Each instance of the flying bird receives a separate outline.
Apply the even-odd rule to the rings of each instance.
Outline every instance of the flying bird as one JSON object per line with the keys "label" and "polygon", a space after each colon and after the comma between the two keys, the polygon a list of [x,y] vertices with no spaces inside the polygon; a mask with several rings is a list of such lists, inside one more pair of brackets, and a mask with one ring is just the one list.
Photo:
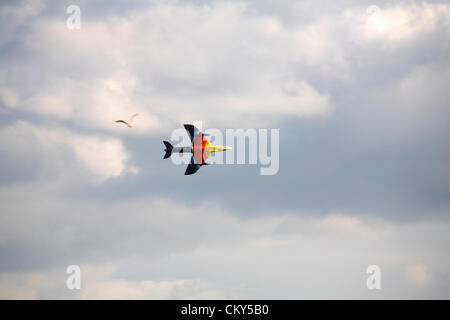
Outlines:
{"label": "flying bird", "polygon": [[205,134],[200,131],[194,126],[190,124],[185,124],[184,126],[190,137],[191,141],[191,146],[187,147],[174,147],[171,143],[167,141],[163,141],[166,148],[164,158],[165,159],[169,158],[173,153],[193,153],[190,161],[185,172],[185,175],[191,175],[197,172],[201,167],[205,165],[210,165],[204,161],[210,156],[212,152],[225,151],[231,149],[231,147],[225,146],[221,146],[211,145],[210,141],[204,137],[209,135]]}
{"label": "flying bird", "polygon": [[118,123],[122,123],[126,124],[129,128],[133,127],[132,122],[135,117],[139,115],[140,114],[136,113],[131,116],[129,121],[127,122],[123,120],[117,120],[114,122]]}

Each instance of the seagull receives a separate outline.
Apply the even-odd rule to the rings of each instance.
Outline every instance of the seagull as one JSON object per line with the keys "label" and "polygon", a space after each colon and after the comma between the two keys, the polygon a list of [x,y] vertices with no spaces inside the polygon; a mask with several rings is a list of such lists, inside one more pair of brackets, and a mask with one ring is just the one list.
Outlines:
{"label": "seagull", "polygon": [[129,121],[127,122],[123,120],[116,120],[115,122],[119,123],[123,123],[127,125],[130,129],[133,125],[132,124],[133,119],[140,114],[137,113],[131,116]]}

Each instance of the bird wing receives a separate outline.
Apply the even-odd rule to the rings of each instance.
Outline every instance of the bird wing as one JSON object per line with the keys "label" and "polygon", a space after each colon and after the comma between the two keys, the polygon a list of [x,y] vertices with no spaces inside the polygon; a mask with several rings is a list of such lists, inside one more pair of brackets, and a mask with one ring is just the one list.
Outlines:
{"label": "bird wing", "polygon": [[134,114],[130,117],[130,124],[132,122],[135,117],[139,115],[138,113]]}
{"label": "bird wing", "polygon": [[127,125],[129,124],[125,121],[123,120],[117,120],[114,122],[119,123],[123,123]]}

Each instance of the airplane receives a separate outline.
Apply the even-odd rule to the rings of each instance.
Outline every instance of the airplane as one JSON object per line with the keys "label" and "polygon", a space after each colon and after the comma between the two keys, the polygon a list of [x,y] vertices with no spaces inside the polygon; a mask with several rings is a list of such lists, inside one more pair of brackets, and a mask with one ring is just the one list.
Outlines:
{"label": "airplane", "polygon": [[166,152],[163,159],[167,159],[174,153],[192,153],[192,156],[190,162],[186,168],[185,175],[191,175],[197,172],[201,167],[205,165],[210,165],[204,161],[210,156],[212,152],[225,151],[231,149],[231,147],[225,146],[221,146],[211,145],[210,141],[204,137],[209,135],[204,133],[199,130],[193,125],[189,124],[185,124],[184,127],[188,133],[190,137],[192,145],[189,147],[174,147],[171,143],[167,141],[163,141],[166,148],[164,151]]}

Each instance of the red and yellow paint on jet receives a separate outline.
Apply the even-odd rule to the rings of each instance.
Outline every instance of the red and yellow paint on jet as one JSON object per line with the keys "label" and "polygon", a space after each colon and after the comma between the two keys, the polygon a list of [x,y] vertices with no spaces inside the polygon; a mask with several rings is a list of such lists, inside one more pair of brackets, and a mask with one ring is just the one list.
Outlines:
{"label": "red and yellow paint on jet", "polygon": [[225,151],[230,149],[232,147],[215,145],[211,145],[210,141],[206,137],[204,137],[208,135],[203,133],[194,126],[189,124],[185,124],[184,126],[188,133],[190,137],[192,145],[189,147],[173,147],[171,143],[167,141],[163,141],[166,148],[165,151],[164,159],[168,158],[174,153],[192,153],[191,160],[185,172],[185,175],[190,175],[195,173],[204,165],[209,165],[204,161],[214,152]]}

